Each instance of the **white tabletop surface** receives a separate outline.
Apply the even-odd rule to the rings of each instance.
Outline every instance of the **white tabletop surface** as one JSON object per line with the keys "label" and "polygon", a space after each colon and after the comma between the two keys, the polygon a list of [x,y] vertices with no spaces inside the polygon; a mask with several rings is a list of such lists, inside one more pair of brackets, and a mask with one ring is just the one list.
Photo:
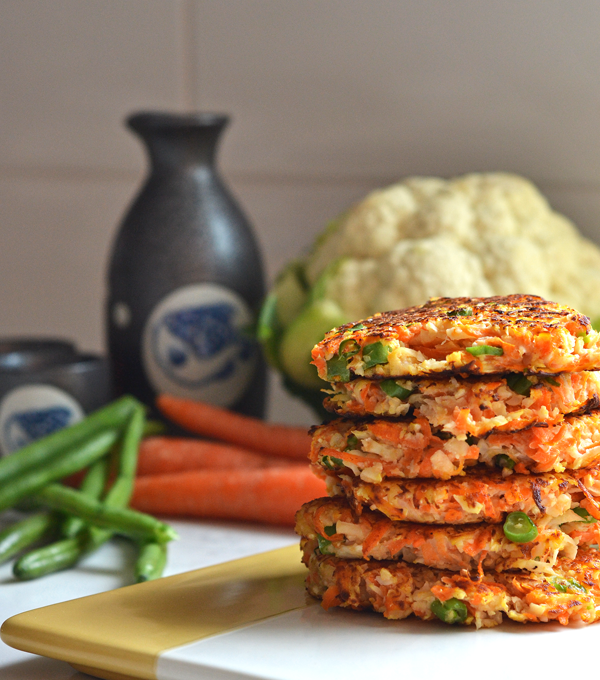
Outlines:
{"label": "white tabletop surface", "polygon": [[[94,554],[90,555],[75,568],[29,582],[18,582],[12,577],[11,564],[0,565],[0,623],[11,616],[32,609],[132,584],[132,572],[135,553],[131,544],[126,539],[114,539]],[[180,540],[170,544],[165,576],[176,574],[292,544],[299,540],[292,529],[262,526],[242,523],[197,521],[168,521],[179,532]],[[77,672],[65,663],[17,651],[0,642],[0,679],[5,680],[89,680],[90,676]]]}

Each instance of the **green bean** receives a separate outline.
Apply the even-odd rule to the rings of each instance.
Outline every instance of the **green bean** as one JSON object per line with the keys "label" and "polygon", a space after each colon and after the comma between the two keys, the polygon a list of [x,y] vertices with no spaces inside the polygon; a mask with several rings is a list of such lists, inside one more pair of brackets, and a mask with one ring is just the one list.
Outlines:
{"label": "green bean", "polygon": [[20,580],[31,580],[76,565],[83,556],[97,549],[114,534],[111,530],[92,528],[87,527],[76,536],[64,539],[30,552],[19,559],[13,566],[13,575]]}
{"label": "green bean", "polygon": [[31,513],[39,511],[43,509],[43,506],[37,501],[30,497],[26,497],[21,500],[12,506],[13,509],[23,513]]}
{"label": "green bean", "polygon": [[[104,491],[108,470],[107,459],[104,458],[97,461],[90,467],[80,487],[80,492],[92,498],[99,499]],[[69,516],[62,522],[61,533],[64,538],[72,538],[86,528],[86,522],[79,517]]]}
{"label": "green bean", "polygon": [[145,412],[143,406],[139,405],[134,408],[125,432],[121,448],[121,453],[119,461],[118,477],[126,477],[131,481],[132,485],[135,478],[139,447],[145,428]]}
{"label": "green bean", "polygon": [[38,469],[25,470],[22,475],[7,484],[0,486],[0,511],[10,507],[23,498],[32,495],[46,485],[80,470],[104,456],[112,447],[119,437],[119,430],[110,429],[105,431],[93,434],[86,442],[80,442],[72,448],[56,458],[49,461]]}
{"label": "green bean", "polygon": [[78,536],[61,540],[28,553],[15,562],[13,566],[13,575],[20,580],[31,580],[75,565],[85,551],[85,547],[89,539],[87,532],[82,532]]}
{"label": "green bean", "polygon": [[137,583],[148,581],[158,578],[162,575],[166,562],[167,554],[166,545],[154,542],[148,542],[141,545],[139,555],[136,561],[135,568],[135,579]]}
{"label": "green bean", "polygon": [[130,416],[134,406],[139,403],[132,396],[124,396],[105,407],[91,414],[78,423],[37,440],[0,460],[0,488],[5,486],[6,482],[15,477],[20,477],[24,471],[39,468],[64,451],[80,445],[91,437],[107,429],[121,428]]}
{"label": "green bean", "polygon": [[162,421],[156,420],[149,420],[145,423],[143,435],[145,437],[150,436],[161,435],[166,433],[167,429],[166,425]]}
{"label": "green bean", "polygon": [[118,461],[117,477],[107,494],[103,502],[108,508],[125,508],[128,504],[132,494],[137,466],[139,447],[144,430],[145,416],[143,407],[137,405],[131,417],[121,445],[120,455]]}
{"label": "green bean", "polygon": [[52,533],[55,529],[57,521],[56,517],[52,514],[47,512],[41,512],[29,516],[13,524],[0,532],[0,564],[7,561],[26,548]]}
{"label": "green bean", "polygon": [[[34,551],[22,557],[14,566],[13,572],[18,579],[25,580],[40,577],[56,571],[74,566],[84,555],[94,551],[111,538],[114,532],[110,529],[88,526],[82,517],[75,518],[83,523],[84,529],[80,534]],[[144,430],[145,413],[143,407],[139,404],[134,406],[126,432],[120,447],[120,455],[117,460],[118,466],[116,479],[107,493],[103,502],[105,506],[115,508],[124,508],[129,502],[133,488],[140,440]],[[103,461],[105,466],[108,461]]]}
{"label": "green bean", "polygon": [[60,484],[50,484],[37,492],[36,497],[45,504],[54,509],[63,511],[81,517],[92,524],[101,527],[136,538],[150,539],[162,543],[177,538],[176,532],[169,526],[149,515],[133,510],[114,507],[87,497],[75,490],[65,487]]}

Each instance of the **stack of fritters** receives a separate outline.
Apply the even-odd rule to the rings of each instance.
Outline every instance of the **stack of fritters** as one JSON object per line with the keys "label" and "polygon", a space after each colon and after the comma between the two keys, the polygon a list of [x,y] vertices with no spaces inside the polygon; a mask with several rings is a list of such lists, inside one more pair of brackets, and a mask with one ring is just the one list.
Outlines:
{"label": "stack of fritters", "polygon": [[331,497],[306,503],[296,517],[308,571],[307,588],[327,606],[375,609],[390,618],[403,618],[412,613],[424,619],[437,617],[446,622],[493,626],[501,622],[503,612],[516,621],[594,621],[600,617],[600,522],[600,372],[600,335],[592,330],[589,319],[575,311],[535,296],[513,295],[509,297],[434,299],[422,306],[379,315],[332,330],[312,352],[320,376],[332,384],[324,405],[342,417],[313,429],[311,459],[315,472],[326,479]]}

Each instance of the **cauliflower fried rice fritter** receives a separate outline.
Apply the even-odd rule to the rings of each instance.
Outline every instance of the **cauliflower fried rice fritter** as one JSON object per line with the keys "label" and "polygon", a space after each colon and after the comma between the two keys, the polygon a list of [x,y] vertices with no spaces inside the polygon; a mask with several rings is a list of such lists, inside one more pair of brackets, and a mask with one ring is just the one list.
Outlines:
{"label": "cauliflower fried rice fritter", "polygon": [[353,376],[389,378],[443,374],[550,373],[600,369],[600,334],[592,330],[590,319],[571,308],[547,301],[537,296],[517,294],[484,298],[435,298],[417,307],[377,314],[359,323],[346,324],[332,330],[312,351],[313,362],[322,380],[346,382]]}
{"label": "cauliflower fried rice fritter", "polygon": [[323,405],[330,411],[342,416],[353,417],[376,416],[383,417],[424,416],[433,426],[458,436],[468,434],[481,437],[490,432],[510,432],[520,430],[535,424],[553,425],[561,421],[566,414],[584,412],[600,405],[600,372],[583,371],[574,373],[565,373],[551,377],[529,376],[498,376],[467,380],[454,377],[448,379],[387,381],[360,379],[344,383],[335,383]]}
{"label": "cauliflower fried rice fritter", "polygon": [[574,622],[592,623],[600,617],[600,558],[597,551],[581,551],[575,560],[562,559],[557,562],[554,576],[524,572],[491,572],[478,576],[435,569],[403,562],[354,560],[346,560],[318,554],[308,542],[305,547],[303,559],[309,570],[306,583],[309,593],[322,601],[324,608],[338,606],[361,610],[370,608],[390,619],[402,619],[412,614],[424,620],[436,619],[431,606],[451,600],[463,603],[464,619],[456,621],[467,625],[474,624],[478,627],[492,627],[501,623],[503,613],[511,619],[520,622],[540,622],[557,621],[564,625]]}
{"label": "cauliflower fried rice fritter", "polygon": [[343,474],[327,473],[328,494],[346,496],[356,512],[360,513],[363,507],[381,512],[390,519],[432,524],[463,524],[483,522],[499,525],[509,512],[523,512],[533,519],[557,518],[580,505],[595,518],[600,519],[600,465],[591,468],[561,473],[545,473],[538,475],[513,474],[504,478],[501,473],[479,468],[470,470],[467,475],[446,480],[432,479],[390,479],[374,484]]}
{"label": "cauliflower fried rice fritter", "polygon": [[575,558],[578,548],[597,544],[600,536],[600,526],[596,523],[587,523],[574,513],[564,518],[574,520],[558,526],[539,526],[537,538],[525,543],[516,543],[506,538],[501,525],[427,525],[405,522],[394,522],[378,513],[365,511],[357,517],[344,499],[323,498],[305,504],[296,515],[296,531],[302,538],[302,546],[311,542],[307,550],[318,549],[321,554],[347,559],[399,560],[452,571],[468,571],[523,569],[535,572],[551,573],[558,557]]}
{"label": "cauliflower fried rice fritter", "polygon": [[518,432],[493,434],[480,438],[459,439],[442,431],[433,431],[425,419],[394,421],[380,419],[360,421],[338,420],[313,428],[311,448],[309,457],[318,476],[329,470],[337,473],[352,474],[366,482],[376,483],[387,477],[447,479],[463,474],[465,470],[479,462],[491,467],[504,467],[504,475],[511,474],[512,468],[519,473],[561,472],[567,469],[580,469],[600,462],[600,410],[579,416],[567,416],[560,424],[549,427],[532,427]]}
{"label": "cauliflower fried rice fritter", "polygon": [[307,590],[329,606],[376,610],[391,619],[411,615],[486,627],[500,624],[504,614],[517,621],[593,622],[600,617],[600,414],[600,333],[593,330],[589,319],[573,309],[529,294],[482,298],[432,298],[425,305],[377,314],[363,321],[333,328],[311,353],[320,378],[332,383],[323,405],[344,418],[313,428],[310,458],[314,472],[326,480],[329,497],[305,504],[296,516],[296,528],[308,569]]}

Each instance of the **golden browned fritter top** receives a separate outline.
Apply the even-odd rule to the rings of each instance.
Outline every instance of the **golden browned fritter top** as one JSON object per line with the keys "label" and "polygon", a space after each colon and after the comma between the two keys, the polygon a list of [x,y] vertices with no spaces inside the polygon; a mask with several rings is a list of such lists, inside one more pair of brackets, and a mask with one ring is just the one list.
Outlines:
{"label": "golden browned fritter top", "polygon": [[[534,295],[514,294],[512,295],[475,298],[466,297],[448,298],[444,297],[432,298],[422,305],[400,310],[385,312],[372,317],[372,329],[382,329],[385,338],[385,329],[390,326],[407,325],[418,323],[422,324],[442,318],[455,318],[468,325],[516,326],[539,327],[550,329],[568,323],[575,324],[574,330],[585,332],[592,330],[589,318],[573,309]],[[350,327],[354,324],[345,324]]]}
{"label": "golden browned fritter top", "polygon": [[481,374],[515,372],[544,373],[600,369],[600,335],[592,329],[589,318],[568,307],[531,295],[518,294],[485,298],[434,298],[421,306],[378,314],[363,321],[334,328],[313,350],[312,357],[321,378],[333,382],[346,382],[354,377],[388,378],[437,374]]}

